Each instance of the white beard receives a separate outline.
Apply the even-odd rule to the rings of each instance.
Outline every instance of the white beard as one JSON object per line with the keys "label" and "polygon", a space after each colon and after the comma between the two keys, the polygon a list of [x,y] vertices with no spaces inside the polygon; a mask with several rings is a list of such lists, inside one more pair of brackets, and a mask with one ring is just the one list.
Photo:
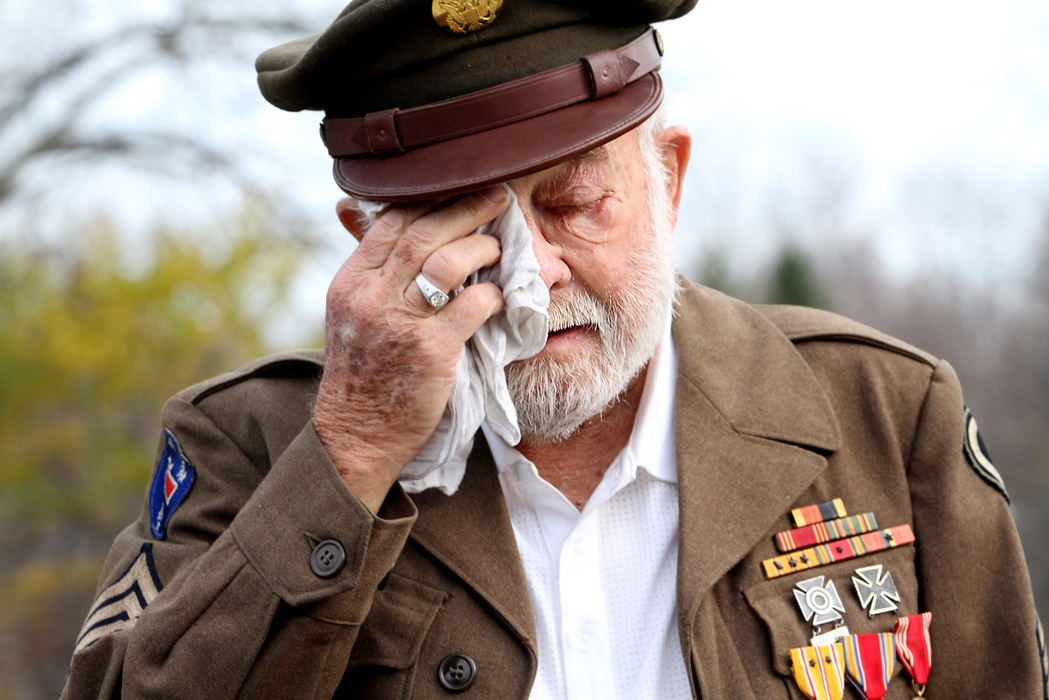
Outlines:
{"label": "white beard", "polygon": [[[573,434],[583,423],[599,415],[621,396],[653,355],[668,320],[676,287],[669,223],[654,227],[647,245],[636,248],[626,266],[635,273],[605,299],[583,291],[571,291],[550,301],[550,331],[588,324],[598,331],[600,348],[589,348],[570,358],[557,360],[540,356],[514,363],[506,369],[508,387],[517,411],[522,435],[529,440],[545,443],[561,441]],[[666,215],[651,218],[656,221],[666,221]],[[667,209],[653,207],[662,214]]]}

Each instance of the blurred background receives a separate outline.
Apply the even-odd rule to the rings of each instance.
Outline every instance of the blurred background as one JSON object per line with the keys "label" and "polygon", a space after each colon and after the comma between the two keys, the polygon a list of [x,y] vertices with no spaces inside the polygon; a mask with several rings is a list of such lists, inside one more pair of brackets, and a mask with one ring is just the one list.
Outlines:
{"label": "blurred background", "polygon": [[[243,0],[145,0],[133,4],[92,0],[0,0],[0,698],[46,698],[56,696],[111,538],[142,508],[165,398],[182,387],[268,351],[319,344],[326,284],[353,246],[332,215],[338,193],[317,130],[318,114],[286,114],[265,104],[255,88],[252,60],[263,48],[324,28],[343,6],[338,1],[302,0],[277,11]],[[857,3],[850,0],[702,0],[689,17],[663,27],[669,117],[690,127],[696,141],[677,236],[680,266],[690,277],[748,300],[808,304],[850,315],[950,360],[1011,494],[1043,620],[1049,617],[1049,346],[1049,5],[1045,0]]]}

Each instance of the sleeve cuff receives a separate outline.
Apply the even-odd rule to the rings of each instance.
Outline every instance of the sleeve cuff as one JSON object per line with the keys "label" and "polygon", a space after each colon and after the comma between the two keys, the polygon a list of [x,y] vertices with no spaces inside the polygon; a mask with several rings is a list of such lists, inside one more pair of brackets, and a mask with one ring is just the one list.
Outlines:
{"label": "sleeve cuff", "polygon": [[[295,607],[311,604],[370,582],[376,585],[393,566],[417,516],[416,507],[396,484],[388,496],[378,516],[372,514],[343,483],[318,438],[311,423],[307,424],[277,461],[231,525],[234,538],[250,563],[284,602]],[[321,569],[324,575],[318,574],[317,560],[313,557],[317,542],[336,541],[342,548],[329,545],[323,554],[332,571]],[[331,567],[333,550],[337,566]]]}

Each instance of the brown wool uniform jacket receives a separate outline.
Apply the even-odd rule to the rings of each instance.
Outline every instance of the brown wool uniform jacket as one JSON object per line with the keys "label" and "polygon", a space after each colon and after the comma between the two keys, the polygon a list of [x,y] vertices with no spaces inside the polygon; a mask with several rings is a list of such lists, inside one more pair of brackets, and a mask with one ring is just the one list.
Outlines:
{"label": "brown wool uniform jacket", "polygon": [[[673,331],[679,359],[675,415],[680,497],[680,544],[677,589],[678,629],[694,695],[709,698],[802,698],[791,677],[789,648],[807,645],[813,632],[792,594],[798,582],[820,575],[835,583],[851,633],[890,631],[896,617],[932,610],[932,671],[926,694],[929,698],[1042,698],[1045,691],[1037,618],[1020,544],[1005,497],[965,458],[963,396],[951,367],[919,350],[833,314],[801,308],[751,306],[691,285],[680,295]],[[469,656],[477,667],[463,698],[526,698],[536,670],[535,634],[528,592],[494,466],[482,437],[477,441],[463,485],[451,498],[433,489],[410,497],[396,486],[375,518],[342,485],[309,423],[323,356],[308,351],[266,358],[181,392],[167,404],[162,419],[196,475],[160,539],[150,531],[150,508],[116,538],[73,660],[63,697],[145,698],[449,698],[440,681],[442,660],[455,653]],[[766,581],[761,561],[776,555],[773,534],[791,528],[790,509],[841,498],[850,514],[873,512],[880,527],[911,524],[916,543]],[[900,599],[898,611],[868,617],[852,587],[854,570],[877,563],[893,575]],[[891,682],[887,698],[912,698],[909,680],[903,671]]]}

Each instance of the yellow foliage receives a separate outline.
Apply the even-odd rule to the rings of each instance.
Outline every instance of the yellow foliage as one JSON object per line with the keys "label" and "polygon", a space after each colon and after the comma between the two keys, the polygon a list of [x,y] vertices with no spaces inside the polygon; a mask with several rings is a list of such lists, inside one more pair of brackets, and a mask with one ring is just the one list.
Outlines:
{"label": "yellow foliage", "polygon": [[302,251],[284,241],[280,245],[248,214],[221,237],[156,231],[150,242],[155,252],[147,262],[129,260],[124,241],[110,228],[100,224],[77,232],[82,253],[69,261],[58,255],[0,247],[0,489],[9,505],[4,511],[20,523],[66,517],[113,525],[127,520],[126,504],[140,501],[159,430],[158,413],[164,399],[178,389],[266,351],[264,331],[302,258]]}
{"label": "yellow foliage", "polygon": [[39,620],[46,618],[54,600],[71,588],[93,590],[98,576],[99,561],[84,556],[56,561],[39,561],[26,564],[0,581],[0,598],[6,602],[0,612],[0,629],[22,623],[27,626]]}
{"label": "yellow foliage", "polygon": [[[0,662],[0,688],[28,688],[43,678],[50,678],[49,693],[57,692],[80,625],[90,603],[107,546],[119,528],[136,517],[142,506],[160,430],[159,417],[163,401],[179,389],[266,352],[266,327],[284,307],[281,302],[304,256],[301,246],[277,237],[248,212],[217,234],[157,230],[134,246],[105,223],[75,228],[76,245],[64,250],[33,250],[0,241],[0,601],[0,646],[6,651]],[[153,251],[143,259],[134,259],[135,250]]]}

